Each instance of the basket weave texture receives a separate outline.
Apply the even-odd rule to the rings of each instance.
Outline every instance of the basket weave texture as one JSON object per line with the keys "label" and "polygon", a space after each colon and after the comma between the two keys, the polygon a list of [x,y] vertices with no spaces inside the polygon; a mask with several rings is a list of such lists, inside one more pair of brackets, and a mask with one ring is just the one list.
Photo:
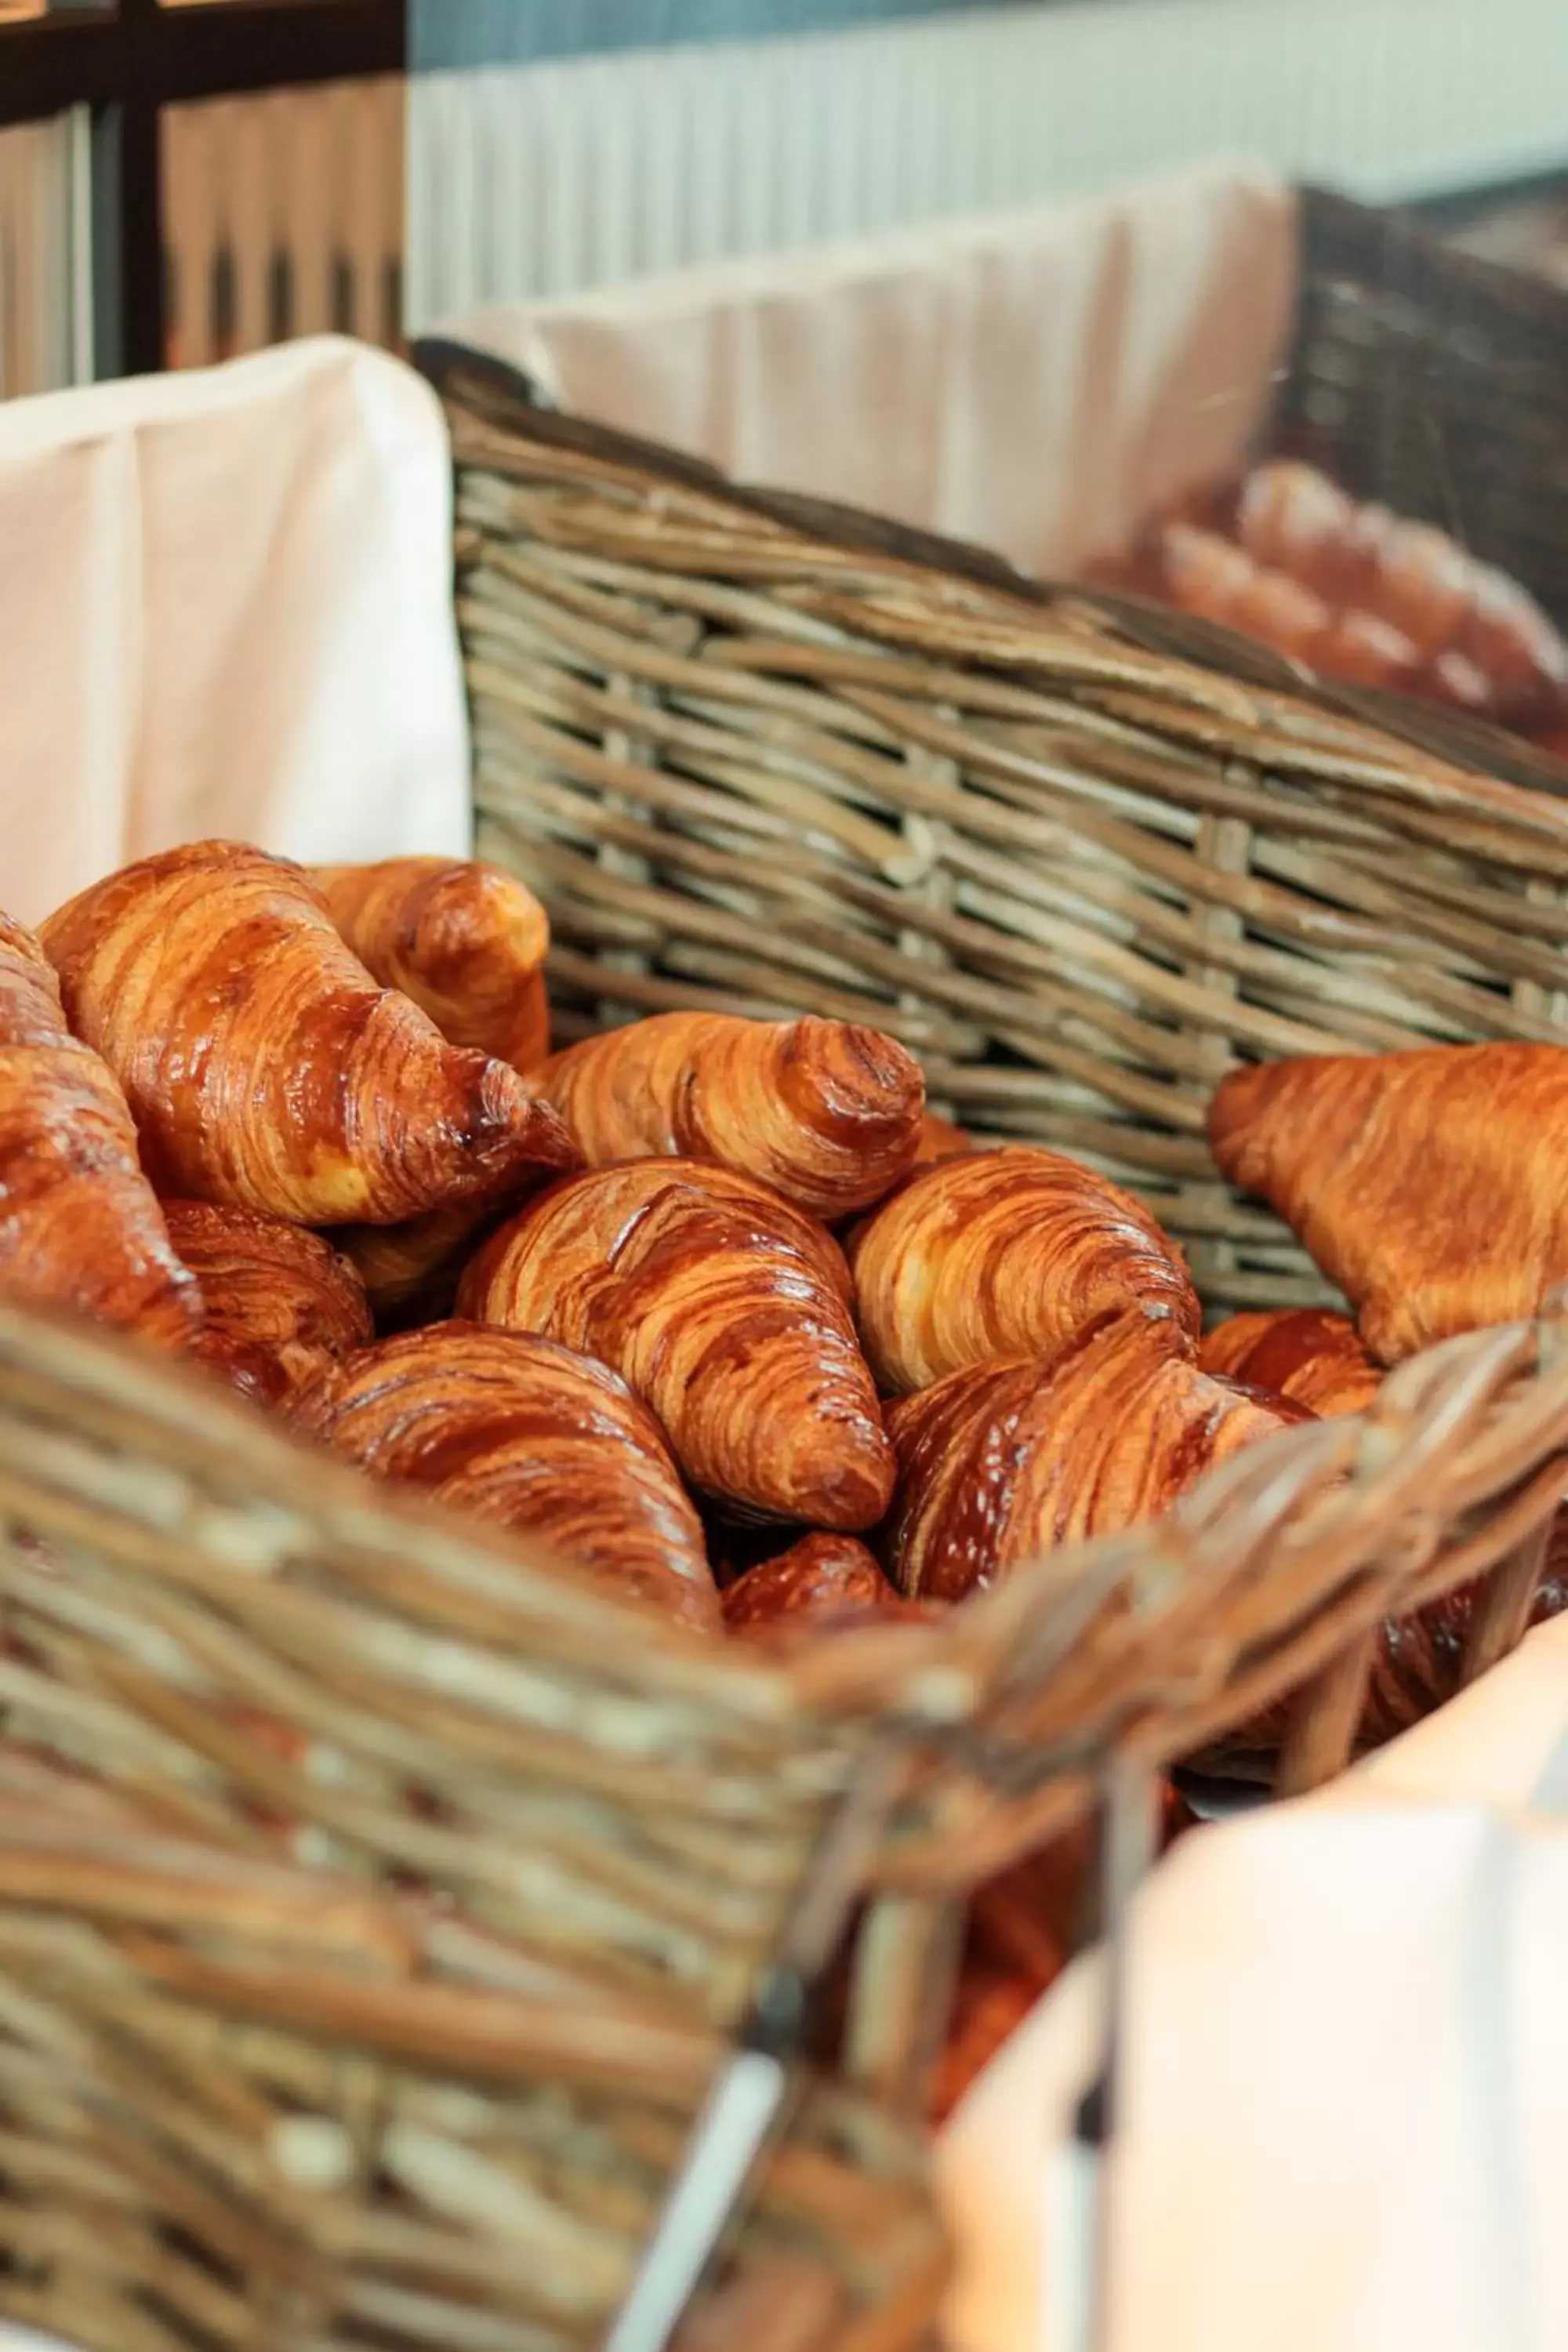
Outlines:
{"label": "basket weave texture", "polygon": [[[0,2141],[6,2192],[0,2200],[1,2306],[94,2352],[175,2352],[175,2347],[457,2347],[457,2352],[547,2352],[597,2343],[652,2229],[695,2102],[721,2056],[715,2036],[622,1998],[459,1914],[178,1831],[103,1788],[65,1782],[16,1749],[0,1750]],[[823,2090],[806,2101],[761,2177],[736,2270],[684,2339],[690,2352],[743,2340],[773,2352],[899,2352],[927,2317],[945,2268],[913,2143],[865,2104]]]}
{"label": "basket weave texture", "polygon": [[730,492],[714,477],[598,430],[533,412],[487,367],[459,361],[445,368],[458,459],[458,604],[474,716],[480,852],[521,872],[547,901],[558,943],[552,971],[568,1032],[651,1009],[690,1006],[870,1020],[922,1055],[934,1104],[980,1133],[1028,1137],[1070,1150],[1142,1193],[1184,1247],[1209,1306],[1292,1306],[1331,1296],[1278,1220],[1221,1183],[1204,1139],[1208,1097],[1237,1060],[1496,1038],[1560,1041],[1568,1012],[1568,803],[1478,772],[1481,730],[1421,717],[1414,741],[1371,722],[1389,708],[1350,693],[1327,694],[1242,640],[1120,601],[1028,589],[999,566],[860,520]]}

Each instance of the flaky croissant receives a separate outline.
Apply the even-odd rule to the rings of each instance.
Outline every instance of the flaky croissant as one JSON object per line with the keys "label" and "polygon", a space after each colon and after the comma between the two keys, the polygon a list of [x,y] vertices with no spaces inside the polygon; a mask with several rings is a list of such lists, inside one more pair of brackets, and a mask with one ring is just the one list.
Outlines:
{"label": "flaky croissant", "polygon": [[1537,1313],[1546,1294],[1568,1274],[1568,1048],[1506,1043],[1363,1056],[1310,1057],[1233,1071],[1212,1102],[1208,1133],[1217,1164],[1233,1184],[1269,1201],[1354,1308],[1362,1338],[1374,1359],[1390,1365],[1447,1336]]}
{"label": "flaky croissant", "polygon": [[899,1459],[899,1487],[889,1526],[887,1557],[895,1581],[904,1593],[952,1601],[1062,1545],[1120,1532],[1163,1515],[1201,1475],[1241,1449],[1310,1414],[1282,1399],[1268,1402],[1200,1370],[1178,1348],[1173,1334],[1120,1319],[1085,1330],[1046,1360],[1016,1358],[969,1366],[890,1408],[888,1424]]}
{"label": "flaky croissant", "polygon": [[380,1342],[328,1371],[300,1401],[293,1418],[297,1431],[382,1477],[420,1485],[454,1507],[536,1537],[563,1559],[589,1568],[689,1623],[717,1628],[720,1603],[706,1560],[700,1527],[654,1418],[609,1369],[549,1339],[451,1321]]}
{"label": "flaky croissant", "polygon": [[712,1161],[756,1178],[826,1221],[832,1222],[881,1198],[912,1165],[920,1145],[924,1096],[921,1069],[902,1046],[874,1030],[811,1017],[785,1024],[679,1012],[658,1015],[584,1041],[548,1064],[542,1082],[591,1165],[652,1153]]}
{"label": "flaky croissant", "polygon": [[405,995],[378,986],[340,939],[301,870],[242,845],[207,842],[145,859],[89,889],[49,919],[43,936],[73,1027],[102,1054],[127,1090],[149,1176],[160,1192],[251,1209],[308,1225],[398,1222],[486,1192],[511,1171],[570,1167],[576,1157],[560,1121],[512,1069],[476,1050],[454,1048]]}
{"label": "flaky croissant", "polygon": [[926,1387],[962,1367],[1008,1355],[1042,1354],[1109,1313],[1169,1328],[1190,1350],[1201,1329],[1201,1306],[1182,1260],[1142,1204],[1078,1162],[1047,1150],[1019,1147],[944,1160],[919,1171],[851,1235],[848,1249],[862,1339],[880,1385],[895,1394]]}
{"label": "flaky croissant", "polygon": [[931,1164],[943,1160],[973,1152],[976,1147],[972,1138],[959,1126],[928,1110],[923,1116],[914,1164],[921,1166]]}
{"label": "flaky croissant", "polygon": [[459,1292],[459,1313],[470,1318],[546,1334],[614,1366],[658,1416],[688,1479],[702,1491],[766,1515],[826,1528],[858,1531],[880,1518],[891,1491],[893,1465],[869,1372],[854,1335],[847,1272],[837,1245],[819,1225],[764,1186],[720,1167],[655,1158],[594,1171],[554,1186],[493,1236],[470,1266]]}
{"label": "flaky croissant", "polygon": [[163,1348],[181,1349],[197,1335],[202,1313],[198,1286],[172,1246],[163,1213],[140,1165],[135,1128],[121,1087],[99,1055],[68,1033],[56,977],[37,939],[20,924],[0,915],[0,1288],[23,1300],[54,1305],[132,1332]]}
{"label": "flaky croissant", "polygon": [[510,1187],[498,1206],[483,1200],[436,1210],[408,1223],[385,1226],[361,1224],[332,1229],[331,1240],[353,1266],[364,1288],[377,1329],[384,1336],[416,1325],[445,1319],[451,1314],[463,1272],[481,1244],[517,1206],[531,1186]]}
{"label": "flaky croissant", "polygon": [[730,1633],[771,1637],[784,1631],[900,1610],[901,1601],[867,1546],[853,1536],[817,1533],[804,1538],[784,1551],[752,1568],[726,1588],[722,1597],[723,1623]]}
{"label": "flaky croissant", "polygon": [[520,880],[486,863],[409,856],[361,866],[316,866],[308,870],[342,938],[381,985],[400,990],[420,1006],[452,1044],[478,1049],[522,1071],[534,1067],[548,1053],[548,1013],[542,968],[550,944],[545,911]]}
{"label": "flaky croissant", "polygon": [[320,1235],[274,1218],[205,1203],[174,1201],[164,1205],[171,1240],[197,1279],[205,1309],[205,1328],[194,1352],[197,1360],[239,1391],[268,1406],[282,1404],[336,1359],[368,1344],[374,1335],[364,1290],[353,1266]]}
{"label": "flaky croissant", "polygon": [[1321,1309],[1304,1308],[1235,1314],[1204,1338],[1196,1358],[1202,1370],[1259,1390],[1283,1395],[1323,1418],[1360,1412],[1376,1397],[1384,1375],[1366,1352],[1353,1324],[1343,1316]]}

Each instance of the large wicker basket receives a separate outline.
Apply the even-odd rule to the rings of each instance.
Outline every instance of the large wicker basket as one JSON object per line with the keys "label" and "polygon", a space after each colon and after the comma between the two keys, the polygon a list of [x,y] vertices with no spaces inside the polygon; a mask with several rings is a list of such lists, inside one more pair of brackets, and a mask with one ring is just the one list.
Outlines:
{"label": "large wicker basket", "polygon": [[[942,2016],[956,1912],[970,1886],[1100,1804],[1107,1786],[1178,1759],[1298,1690],[1279,1783],[1310,1787],[1348,1757],[1379,1620],[1478,1576],[1488,1580],[1459,1673],[1479,1673],[1520,1638],[1568,1472],[1568,1328],[1552,1318],[1453,1342],[1402,1369],[1364,1419],[1296,1429],[1226,1465],[1161,1527],[1046,1560],[948,1620],[844,1633],[773,1658],[704,1643],[532,1555],[310,1458],[194,1374],[32,1314],[0,1307],[0,2306],[103,2352],[570,2351],[599,2341],[732,2029],[800,1920],[802,1887],[857,1922],[841,2058],[807,2084],[688,2345],[777,2352],[905,2352],[929,2327],[943,2268],[908,2116]],[[482,845],[543,887],[559,936],[554,979],[569,1026],[682,1003],[870,1013],[923,1053],[937,1099],[987,1131],[1047,1137],[1131,1179],[1157,1202],[1214,1303],[1318,1296],[1318,1281],[1281,1230],[1220,1184],[1202,1144],[1205,1096],[1236,1055],[1446,1036],[1560,1036],[1568,993],[1568,805],[1488,782],[1479,737],[1389,731],[1227,638],[1102,602],[1026,590],[989,560],[727,489],[700,470],[532,412],[514,383],[456,360],[445,371],[459,462],[458,591],[474,706]]]}

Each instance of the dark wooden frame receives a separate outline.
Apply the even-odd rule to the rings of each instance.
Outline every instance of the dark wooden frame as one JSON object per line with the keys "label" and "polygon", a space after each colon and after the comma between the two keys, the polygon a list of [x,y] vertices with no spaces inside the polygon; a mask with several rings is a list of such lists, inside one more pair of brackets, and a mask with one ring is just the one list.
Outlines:
{"label": "dark wooden frame", "polygon": [[156,0],[120,0],[119,6],[73,8],[0,28],[0,126],[50,117],[83,104],[92,110],[104,235],[95,239],[99,373],[106,374],[155,371],[164,364],[166,322],[160,122],[165,106],[337,79],[403,72],[407,59],[407,0],[229,0],[223,6],[164,8]]}

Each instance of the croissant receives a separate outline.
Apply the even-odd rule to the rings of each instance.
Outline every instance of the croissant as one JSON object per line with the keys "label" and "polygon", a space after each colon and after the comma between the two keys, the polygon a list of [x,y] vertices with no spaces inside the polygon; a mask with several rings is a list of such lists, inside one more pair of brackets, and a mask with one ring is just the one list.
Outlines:
{"label": "croissant", "polygon": [[435,1210],[405,1223],[387,1226],[359,1224],[332,1229],[330,1239],[354,1268],[363,1286],[377,1330],[384,1334],[447,1318],[452,1312],[461,1275],[481,1244],[519,1206],[530,1185],[510,1185],[497,1205],[484,1199]]}
{"label": "croissant", "polygon": [[905,1594],[952,1601],[1064,1544],[1120,1532],[1164,1514],[1202,1475],[1242,1448],[1311,1415],[1283,1399],[1266,1400],[1200,1370],[1180,1349],[1175,1334],[1118,1318],[1081,1332],[1044,1360],[1016,1358],[968,1366],[891,1407],[888,1423],[899,1461],[899,1486],[888,1532],[887,1558],[895,1582]]}
{"label": "croissant", "polygon": [[194,1339],[202,1320],[196,1281],[175,1255],[163,1213],[140,1165],[135,1128],[123,1092],[103,1060],[68,1031],[56,976],[32,932],[0,915],[0,1286],[20,1299],[54,1305],[129,1331],[165,1349],[179,1349]]}
{"label": "croissant", "polygon": [[818,1532],[806,1537],[784,1552],[750,1569],[724,1591],[721,1606],[725,1626],[731,1633],[772,1635],[779,1630],[900,1609],[900,1598],[866,1546],[856,1538]]}
{"label": "croissant", "polygon": [[1319,1308],[1236,1314],[1206,1335],[1197,1351],[1200,1369],[1253,1388],[1283,1395],[1323,1418],[1360,1412],[1376,1397],[1383,1375],[1363,1347],[1353,1325],[1345,1317]]}
{"label": "croissant", "polygon": [[942,1160],[969,1153],[976,1148],[972,1139],[963,1129],[928,1110],[923,1114],[915,1165],[928,1165]]}
{"label": "croissant", "polygon": [[308,871],[342,939],[379,982],[410,996],[453,1045],[478,1049],[522,1071],[535,1067],[548,1052],[548,1009],[542,971],[550,939],[546,912],[522,883],[490,864],[410,856],[362,866],[316,866]]}
{"label": "croissant", "polygon": [[[1485,1594],[1485,1579],[1460,1587],[1405,1618],[1385,1620],[1379,1633],[1354,1748],[1359,1754],[1381,1746],[1433,1713],[1459,1693],[1464,1649],[1475,1612]],[[1253,1719],[1197,1760],[1201,1768],[1226,1777],[1267,1779],[1291,1722],[1295,1702],[1287,1698]],[[1568,1612],[1568,1548],[1560,1519],[1531,1614],[1531,1626]]]}
{"label": "croissant", "polygon": [[1280,460],[1256,469],[1244,486],[1235,513],[1238,542],[1257,562],[1286,572],[1336,607],[1358,606],[1400,632],[1429,669],[1455,655],[1484,679],[1500,716],[1514,724],[1549,721],[1568,698],[1568,645],[1528,593],[1498,570],[1479,562],[1440,530],[1398,519],[1383,506],[1361,505],[1310,467]]}
{"label": "croissant", "polygon": [[1383,1055],[1312,1057],[1237,1070],[1226,1078],[1210,1107],[1209,1139],[1221,1170],[1235,1185],[1269,1201],[1352,1305],[1365,1347],[1381,1363],[1394,1363],[1445,1336],[1535,1314],[1547,1291],[1568,1276],[1568,1158],[1562,1139],[1568,1117],[1568,1048],[1507,1043],[1467,1047],[1436,1047]]}
{"label": "croissant", "polygon": [[453,1047],[405,996],[377,985],[338,937],[301,870],[242,845],[208,842],[149,858],[91,887],[50,919],[43,936],[73,1027],[103,1055],[126,1088],[149,1174],[159,1192],[258,1211],[308,1225],[398,1222],[482,1192],[512,1171],[561,1170],[575,1159],[560,1120],[513,1070],[477,1051]]}
{"label": "croissant", "polygon": [[543,1074],[543,1091],[561,1112],[591,1166],[653,1153],[713,1161],[758,1179],[829,1223],[880,1199],[913,1164],[922,1132],[923,1081],[919,1066],[900,1045],[873,1030],[811,1017],[782,1024],[700,1013],[668,1013],[593,1037],[556,1056]]}
{"label": "croissant", "polygon": [[[1485,1579],[1459,1588],[1404,1620],[1385,1622],[1374,1657],[1358,1740],[1361,1748],[1382,1745],[1446,1703],[1458,1692],[1463,1652],[1475,1613],[1486,1593]],[[1530,1617],[1532,1627],[1568,1611],[1568,1565],[1560,1522]]]}
{"label": "croissant", "polygon": [[335,1359],[367,1344],[374,1335],[364,1289],[352,1265],[320,1235],[276,1219],[210,1204],[178,1201],[165,1203],[164,1212],[174,1245],[198,1282],[205,1308],[205,1328],[194,1352],[198,1360],[241,1392],[268,1406],[282,1403]]}
{"label": "croissant", "polygon": [[420,1484],[450,1506],[536,1537],[566,1560],[584,1565],[689,1623],[717,1629],[721,1614],[695,1509],[685,1494],[658,1424],[613,1370],[551,1340],[451,1321],[381,1342],[331,1369],[303,1395],[294,1416],[295,1429],[382,1478]]}
{"label": "croissant", "polygon": [[822,1228],[767,1188],[731,1171],[683,1160],[650,1159],[594,1171],[554,1186],[499,1232],[470,1265],[458,1295],[462,1316],[545,1334],[614,1365],[658,1417],[689,1480],[708,1494],[770,1516],[836,1530],[862,1530],[881,1517],[892,1489],[893,1465],[872,1381],[854,1336],[847,1272],[837,1245]]}
{"label": "croissant", "polygon": [[879,1382],[890,1393],[921,1389],[964,1366],[1007,1355],[1040,1355],[1110,1312],[1170,1328],[1190,1349],[1201,1330],[1201,1307],[1184,1265],[1152,1218],[1139,1202],[1081,1164],[1051,1151],[1018,1147],[945,1160],[919,1171],[851,1235],[848,1249],[863,1342]]}

